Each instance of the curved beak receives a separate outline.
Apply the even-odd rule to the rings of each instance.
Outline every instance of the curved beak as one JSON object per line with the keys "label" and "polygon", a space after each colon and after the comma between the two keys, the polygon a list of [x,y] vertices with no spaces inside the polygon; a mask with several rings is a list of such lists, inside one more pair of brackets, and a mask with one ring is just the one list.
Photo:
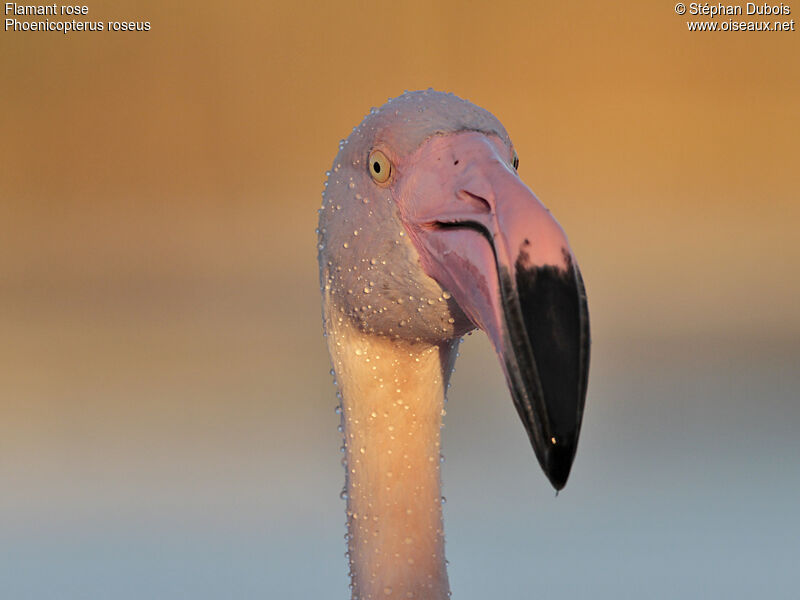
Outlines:
{"label": "curved beak", "polygon": [[575,456],[582,419],[588,376],[590,345],[588,310],[583,280],[562,228],[509,165],[506,149],[497,139],[475,132],[433,137],[412,156],[398,185],[401,217],[419,254],[424,271],[451,293],[465,315],[488,335],[502,365],[511,394],[540,464],[556,491],[564,488]]}

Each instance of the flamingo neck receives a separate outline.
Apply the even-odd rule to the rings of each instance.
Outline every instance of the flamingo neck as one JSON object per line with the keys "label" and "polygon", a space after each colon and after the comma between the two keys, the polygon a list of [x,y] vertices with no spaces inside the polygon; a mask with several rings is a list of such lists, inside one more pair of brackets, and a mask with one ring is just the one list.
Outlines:
{"label": "flamingo neck", "polygon": [[342,416],[345,442],[348,543],[353,600],[410,599],[441,600],[449,597],[449,587],[445,565],[440,472],[440,438],[445,391],[455,356],[455,340],[436,345],[411,343],[363,333],[343,320],[327,320],[328,343],[342,397]]}

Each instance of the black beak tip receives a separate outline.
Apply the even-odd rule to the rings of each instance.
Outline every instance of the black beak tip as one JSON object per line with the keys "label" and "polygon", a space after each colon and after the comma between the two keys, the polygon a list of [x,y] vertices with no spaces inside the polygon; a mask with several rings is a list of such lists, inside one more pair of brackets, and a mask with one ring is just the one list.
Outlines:
{"label": "black beak tip", "polygon": [[568,479],[575,454],[576,449],[575,444],[569,443],[559,443],[548,448],[545,469],[545,473],[557,492],[564,488]]}

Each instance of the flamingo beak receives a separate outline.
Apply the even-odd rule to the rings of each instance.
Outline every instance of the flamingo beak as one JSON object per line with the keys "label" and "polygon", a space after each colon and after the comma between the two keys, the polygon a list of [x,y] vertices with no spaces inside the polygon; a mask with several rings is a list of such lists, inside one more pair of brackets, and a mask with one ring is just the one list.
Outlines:
{"label": "flamingo beak", "polygon": [[399,185],[401,218],[419,254],[423,270],[451,293],[458,306],[475,325],[487,333],[500,360],[513,399],[541,467],[556,490],[564,488],[576,453],[587,388],[590,342],[587,300],[581,275],[562,228],[502,156],[508,151],[495,139],[476,132],[434,137],[423,145],[412,158]]}

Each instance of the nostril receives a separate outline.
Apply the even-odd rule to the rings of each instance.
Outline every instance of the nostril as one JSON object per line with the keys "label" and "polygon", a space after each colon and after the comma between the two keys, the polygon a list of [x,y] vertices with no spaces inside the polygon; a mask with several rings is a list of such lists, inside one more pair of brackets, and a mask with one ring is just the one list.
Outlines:
{"label": "nostril", "polygon": [[460,190],[457,195],[459,199],[468,203],[483,213],[491,213],[491,205],[486,199],[478,195],[472,193],[466,190]]}

